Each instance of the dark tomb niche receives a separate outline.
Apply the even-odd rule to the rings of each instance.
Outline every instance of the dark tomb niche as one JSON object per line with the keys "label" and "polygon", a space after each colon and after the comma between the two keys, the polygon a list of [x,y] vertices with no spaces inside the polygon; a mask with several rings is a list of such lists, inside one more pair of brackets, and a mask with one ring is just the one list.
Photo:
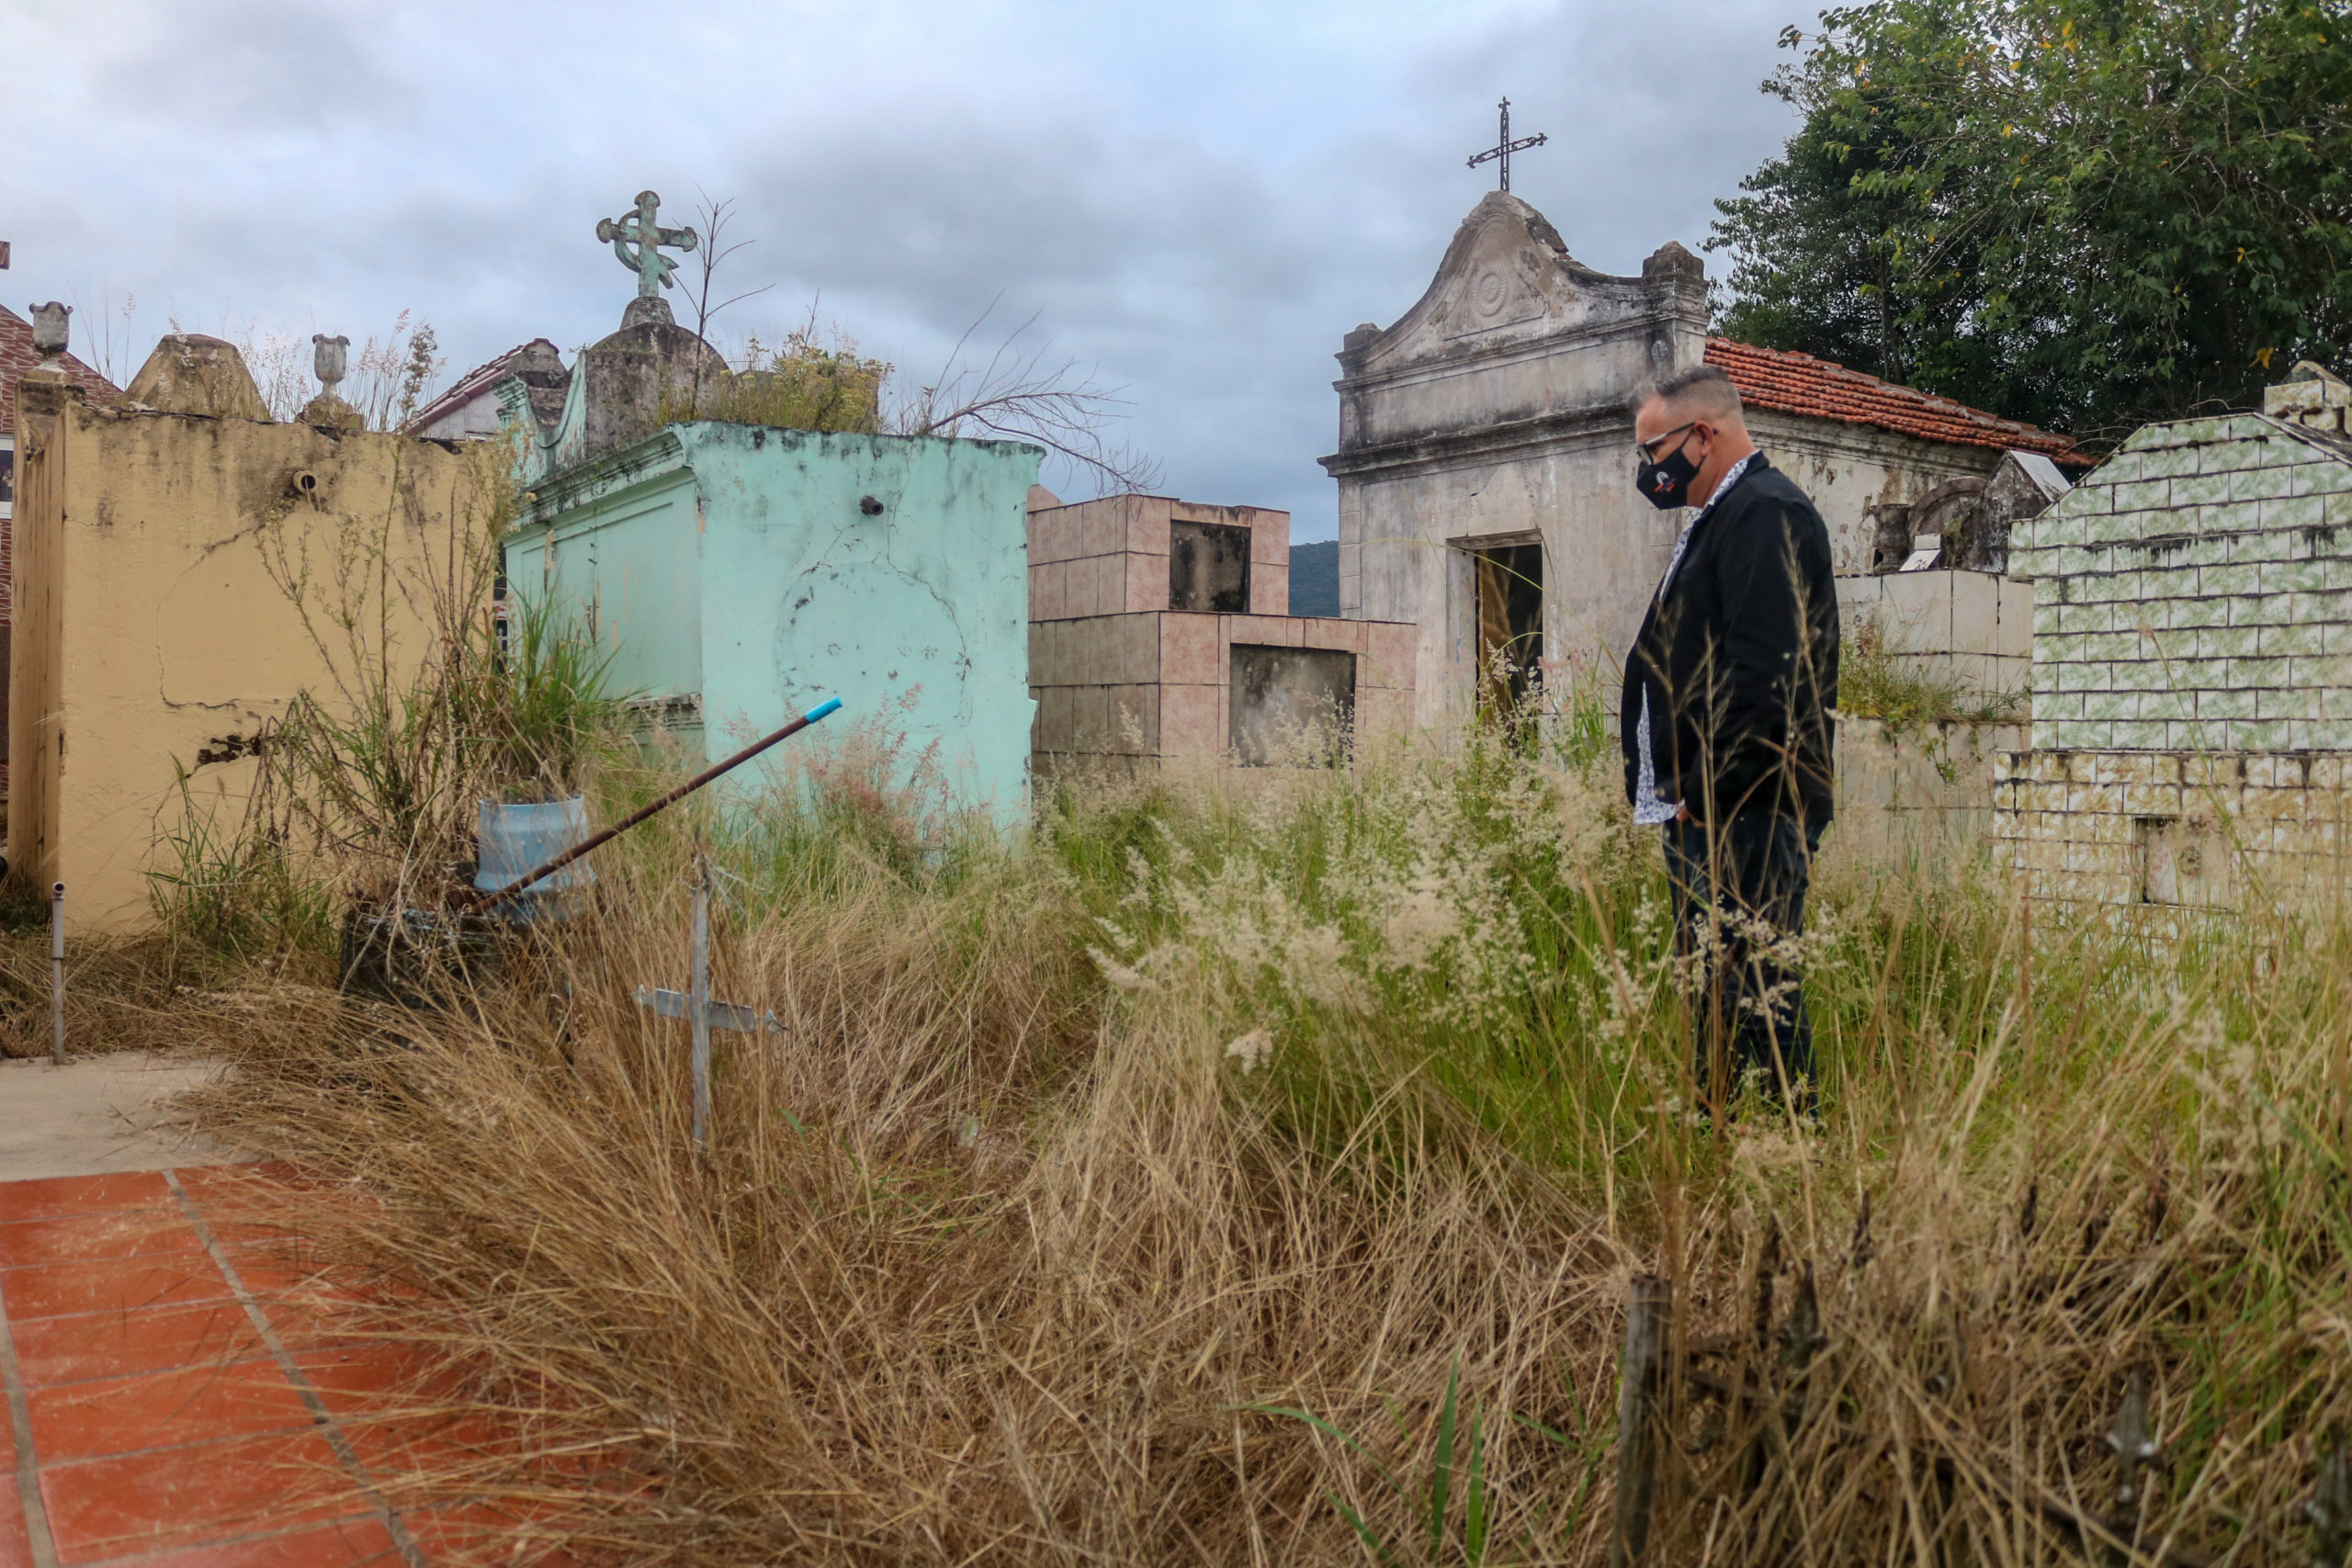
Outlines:
{"label": "dark tomb niche", "polygon": [[1236,759],[1246,765],[1336,766],[1344,756],[1354,716],[1356,656],[1346,650],[1236,644],[1231,649],[1229,700],[1229,744]]}
{"label": "dark tomb niche", "polygon": [[1171,611],[1240,614],[1249,613],[1250,530],[1246,527],[1179,520],[1170,523],[1170,606]]}
{"label": "dark tomb niche", "polygon": [[1540,681],[1540,661],[1543,656],[1544,565],[1542,543],[1532,542],[1474,549],[1476,619],[1478,634],[1478,707],[1483,716],[1509,720],[1519,713]]}

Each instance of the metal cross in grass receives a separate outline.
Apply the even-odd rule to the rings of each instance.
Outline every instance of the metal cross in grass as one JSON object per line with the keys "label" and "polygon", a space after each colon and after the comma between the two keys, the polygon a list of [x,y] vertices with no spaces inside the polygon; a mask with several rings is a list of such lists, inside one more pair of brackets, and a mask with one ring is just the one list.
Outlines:
{"label": "metal cross in grass", "polygon": [[659,204],[658,194],[648,189],[638,194],[634,210],[618,220],[600,220],[595,230],[598,240],[611,243],[622,265],[639,274],[639,298],[657,298],[659,288],[674,287],[672,276],[677,264],[660,254],[661,246],[694,252],[700,241],[694,228],[671,229],[659,226],[656,220]]}
{"label": "metal cross in grass", "polygon": [[1549,137],[1543,132],[1513,141],[1510,133],[1510,103],[1505,96],[1499,103],[1499,131],[1498,146],[1474,155],[1468,161],[1468,166],[1474,169],[1489,161],[1499,161],[1499,191],[1509,192],[1510,188],[1510,158],[1512,152],[1522,151],[1545,144]]}

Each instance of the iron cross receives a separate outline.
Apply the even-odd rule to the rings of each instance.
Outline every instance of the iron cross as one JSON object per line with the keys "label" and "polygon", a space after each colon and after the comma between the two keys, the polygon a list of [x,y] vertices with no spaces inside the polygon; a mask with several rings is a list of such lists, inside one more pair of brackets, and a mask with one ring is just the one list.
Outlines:
{"label": "iron cross", "polygon": [[1468,161],[1468,167],[1475,168],[1490,161],[1499,161],[1499,190],[1507,192],[1510,189],[1510,153],[1546,144],[1548,137],[1541,133],[1514,141],[1510,135],[1509,98],[1505,97],[1499,102],[1499,133],[1498,146],[1472,156]]}
{"label": "iron cross", "polygon": [[694,252],[699,238],[693,228],[671,229],[659,227],[655,220],[659,204],[658,194],[648,189],[638,194],[634,210],[619,220],[600,220],[595,230],[598,240],[611,243],[622,265],[639,274],[639,298],[657,298],[659,288],[673,287],[672,276],[676,263],[660,254],[659,246]]}

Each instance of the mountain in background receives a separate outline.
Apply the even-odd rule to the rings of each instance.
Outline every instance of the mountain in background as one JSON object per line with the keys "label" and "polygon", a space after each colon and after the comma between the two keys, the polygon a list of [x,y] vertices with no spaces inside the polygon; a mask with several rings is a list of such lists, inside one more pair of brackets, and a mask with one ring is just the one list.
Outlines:
{"label": "mountain in background", "polygon": [[1338,541],[1334,540],[1292,546],[1290,553],[1288,613],[1295,616],[1339,617],[1340,611],[1339,582]]}

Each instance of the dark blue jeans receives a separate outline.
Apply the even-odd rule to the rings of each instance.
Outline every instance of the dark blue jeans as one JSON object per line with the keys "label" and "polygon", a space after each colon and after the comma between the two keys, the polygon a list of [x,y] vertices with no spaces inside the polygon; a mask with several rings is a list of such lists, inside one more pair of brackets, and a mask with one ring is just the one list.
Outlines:
{"label": "dark blue jeans", "polygon": [[1673,895],[1678,952],[1687,959],[1704,952],[1704,963],[1694,964],[1695,1069],[1702,1098],[1729,1100],[1750,1069],[1760,1071],[1763,1089],[1802,1112],[1813,1110],[1815,1072],[1810,1025],[1797,974],[1771,953],[1775,933],[1801,934],[1811,865],[1823,827],[1783,815],[1753,813],[1714,827],[1677,822],[1664,829],[1665,855]]}

